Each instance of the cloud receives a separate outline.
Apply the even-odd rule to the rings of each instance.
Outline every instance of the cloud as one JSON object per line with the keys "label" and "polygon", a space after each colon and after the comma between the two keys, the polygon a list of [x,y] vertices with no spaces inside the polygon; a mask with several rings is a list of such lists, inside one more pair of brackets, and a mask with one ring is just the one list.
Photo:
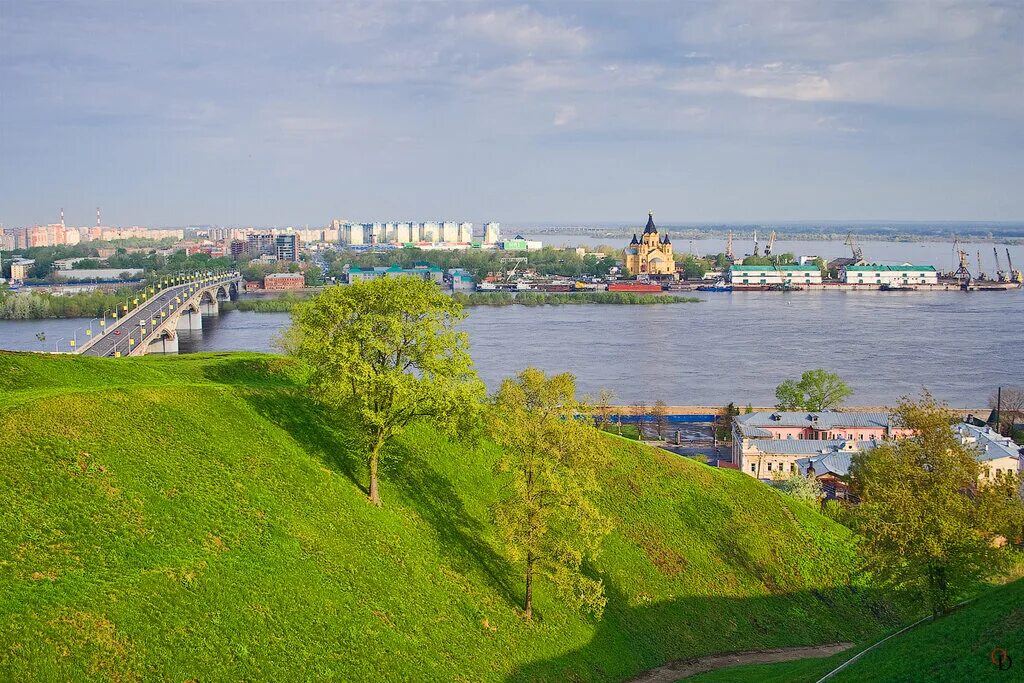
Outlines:
{"label": "cloud", "polygon": [[570,104],[568,105],[561,105],[556,108],[553,121],[553,125],[558,126],[565,126],[571,123],[577,119],[577,109],[575,105]]}
{"label": "cloud", "polygon": [[447,28],[460,32],[467,39],[507,46],[529,52],[562,53],[580,53],[590,45],[590,38],[582,26],[572,25],[560,19],[543,15],[528,7],[522,6],[509,9],[497,9],[460,16],[452,16],[444,23]]}

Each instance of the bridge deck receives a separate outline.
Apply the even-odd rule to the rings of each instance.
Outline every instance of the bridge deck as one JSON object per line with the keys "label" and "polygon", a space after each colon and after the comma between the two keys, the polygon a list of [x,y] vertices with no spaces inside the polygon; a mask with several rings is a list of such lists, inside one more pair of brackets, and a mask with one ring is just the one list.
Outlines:
{"label": "bridge deck", "polygon": [[[232,274],[206,281],[192,281],[158,291],[155,295],[127,313],[113,325],[102,331],[100,335],[76,352],[82,355],[101,356],[136,355],[142,352],[148,344],[160,338],[169,320],[177,317],[173,315],[187,304],[188,299],[202,296],[205,291],[214,290],[223,285],[239,281],[240,277],[236,272]],[[176,296],[181,298],[181,304],[175,302]],[[157,321],[156,325],[151,324],[153,320]],[[192,287],[196,287],[195,291],[191,292]]]}

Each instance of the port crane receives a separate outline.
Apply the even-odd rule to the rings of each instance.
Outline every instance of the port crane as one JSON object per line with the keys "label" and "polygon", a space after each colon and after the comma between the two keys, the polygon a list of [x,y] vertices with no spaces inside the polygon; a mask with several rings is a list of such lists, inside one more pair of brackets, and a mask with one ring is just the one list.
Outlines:
{"label": "port crane", "polygon": [[1003,282],[1007,280],[1007,274],[1001,269],[999,260],[998,249],[995,247],[993,247],[994,258],[995,262],[995,279],[1000,282]]}
{"label": "port crane", "polygon": [[1006,252],[1008,265],[1009,277],[1011,282],[1024,283],[1024,274],[1018,270],[1014,270],[1009,250],[1007,247]]}
{"label": "port crane", "polygon": [[972,276],[969,270],[968,252],[958,248],[959,262],[959,266],[953,275],[960,283],[960,287],[965,290],[967,289],[972,279]]}
{"label": "port crane", "polygon": [[981,252],[979,249],[976,254],[977,262],[977,280],[986,280],[982,264]]}
{"label": "port crane", "polygon": [[864,257],[862,248],[857,243],[856,239],[852,232],[849,232],[844,244],[851,248],[852,256],[856,261],[862,261]]}
{"label": "port crane", "polygon": [[757,235],[757,231],[755,229],[753,236],[753,256],[759,256],[759,248]]}
{"label": "port crane", "polygon": [[728,234],[725,253],[726,258],[730,261],[734,261],[733,238],[733,232],[730,230]]}
{"label": "port crane", "polygon": [[772,255],[773,250],[776,238],[776,232],[773,230],[770,234],[768,242],[765,247],[764,255],[767,257]]}
{"label": "port crane", "polygon": [[507,281],[511,282],[518,266],[527,264],[528,259],[524,257],[508,257],[500,259],[501,265],[511,264],[511,269],[508,270],[506,276]]}

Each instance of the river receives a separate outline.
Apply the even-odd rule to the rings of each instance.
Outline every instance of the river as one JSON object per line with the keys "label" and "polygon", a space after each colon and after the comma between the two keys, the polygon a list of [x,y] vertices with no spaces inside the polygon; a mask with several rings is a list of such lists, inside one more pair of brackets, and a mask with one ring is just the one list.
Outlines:
{"label": "river", "polygon": [[[854,388],[853,404],[888,405],[925,387],[955,407],[981,407],[997,385],[1024,384],[1024,290],[1005,292],[882,293],[878,292],[706,293],[699,304],[472,307],[462,327],[468,333],[478,372],[492,390],[502,379],[532,364],[550,372],[569,371],[576,375],[582,392],[611,388],[621,403],[664,401],[670,404],[772,404],[777,383],[819,366],[840,373]],[[204,320],[204,330],[180,333],[181,353],[221,350],[273,351],[272,338],[288,324],[288,314],[232,312]],[[86,320],[39,320],[35,321],[0,321],[0,349],[54,351],[55,341],[63,351],[76,330],[81,341]],[[38,332],[46,333],[45,343],[36,339]]]}

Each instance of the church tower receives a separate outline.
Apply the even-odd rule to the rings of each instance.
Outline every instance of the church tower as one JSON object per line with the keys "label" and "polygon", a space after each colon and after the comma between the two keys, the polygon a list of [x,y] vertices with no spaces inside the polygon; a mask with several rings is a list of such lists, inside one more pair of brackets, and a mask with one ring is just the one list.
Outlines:
{"label": "church tower", "polygon": [[661,238],[653,220],[653,213],[651,212],[644,230],[638,241],[635,232],[630,243],[625,250],[625,267],[630,275],[649,275],[670,276],[675,274],[675,266],[671,243],[667,233]]}

